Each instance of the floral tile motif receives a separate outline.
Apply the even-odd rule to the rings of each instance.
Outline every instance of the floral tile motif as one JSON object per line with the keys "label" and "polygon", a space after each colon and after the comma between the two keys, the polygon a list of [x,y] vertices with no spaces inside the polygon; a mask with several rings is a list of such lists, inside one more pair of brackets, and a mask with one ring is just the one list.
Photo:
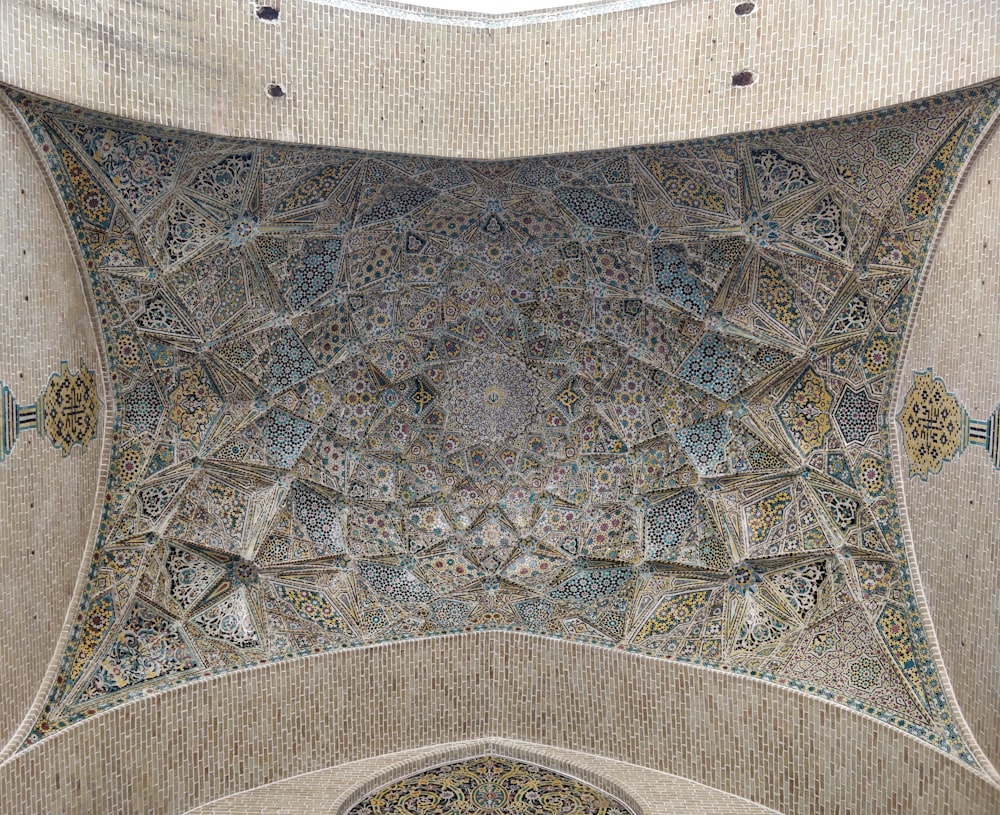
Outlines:
{"label": "floral tile motif", "polygon": [[[28,743],[112,705],[212,673],[371,642],[477,629],[529,630],[747,674],[837,701],[893,724],[974,766],[935,671],[909,576],[889,456],[888,404],[916,284],[948,194],[1000,100],[1000,86],[988,85],[850,119],[683,144],[501,162],[470,162],[208,138],[83,112],[8,91],[49,166],[81,245],[110,363],[115,424],[102,521],[90,577],[58,679]],[[901,416],[914,473],[926,478],[967,444],[988,442],[985,422],[940,426],[938,390],[927,373]],[[72,441],[75,425],[65,421],[51,432]]]}
{"label": "floral tile motif", "polygon": [[971,419],[959,398],[947,391],[946,384],[929,370],[914,374],[912,385],[904,398],[903,406],[896,418],[901,430],[902,446],[908,460],[910,477],[916,476],[924,480],[939,473],[944,464],[961,456],[970,445],[985,448],[990,459],[996,469],[1000,470],[1000,406],[985,420]]}
{"label": "floral tile motif", "polygon": [[473,815],[508,812],[557,812],[578,815],[632,815],[632,809],[609,795],[583,782],[525,762],[491,755],[440,766],[391,783],[351,807],[347,815],[406,815],[417,812],[461,812]]}
{"label": "floral tile motif", "polygon": [[77,446],[84,448],[97,436],[101,406],[94,374],[82,361],[76,373],[70,370],[67,361],[62,361],[59,372],[52,374],[46,386],[38,395],[36,402],[30,405],[20,405],[9,385],[0,381],[0,464],[10,456],[21,433],[30,429],[35,429],[66,457]]}

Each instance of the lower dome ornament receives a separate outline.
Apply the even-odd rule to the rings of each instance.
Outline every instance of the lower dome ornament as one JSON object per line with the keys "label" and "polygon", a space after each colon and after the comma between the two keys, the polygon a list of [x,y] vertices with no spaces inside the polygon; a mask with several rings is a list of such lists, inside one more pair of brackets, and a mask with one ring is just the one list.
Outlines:
{"label": "lower dome ornament", "polygon": [[583,782],[529,763],[492,755],[489,755],[436,767],[391,783],[351,807],[344,815],[411,815],[415,813],[464,813],[468,815],[502,815],[506,813],[571,813],[575,815],[634,815],[633,810],[617,799]]}

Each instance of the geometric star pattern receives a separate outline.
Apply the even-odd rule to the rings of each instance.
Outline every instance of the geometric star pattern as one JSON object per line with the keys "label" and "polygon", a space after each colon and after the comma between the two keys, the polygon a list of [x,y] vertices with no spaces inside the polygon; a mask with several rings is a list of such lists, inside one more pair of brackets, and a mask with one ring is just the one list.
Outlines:
{"label": "geometric star pattern", "polygon": [[[112,705],[207,675],[331,649],[473,629],[527,630],[747,674],[850,705],[976,764],[957,731],[927,644],[906,561],[884,418],[916,285],[947,196],[998,102],[999,86],[987,85],[919,103],[833,122],[689,143],[497,162],[474,162],[240,141],[169,130],[70,109],[9,90],[53,176],[79,241],[105,344],[115,419],[105,503],[89,579],[56,684],[27,743]],[[886,132],[909,149],[885,155]]]}
{"label": "geometric star pattern", "polygon": [[834,412],[834,418],[846,443],[864,443],[868,437],[876,432],[879,403],[866,395],[863,388],[856,390],[846,386],[840,400]]}

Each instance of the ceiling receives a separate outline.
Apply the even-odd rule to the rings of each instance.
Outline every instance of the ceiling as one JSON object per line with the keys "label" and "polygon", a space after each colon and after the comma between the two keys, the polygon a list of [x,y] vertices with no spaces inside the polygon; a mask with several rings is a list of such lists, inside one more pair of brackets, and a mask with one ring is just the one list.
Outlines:
{"label": "ceiling", "polygon": [[[4,83],[89,109],[218,135],[448,157],[496,159],[658,143],[782,126],[867,111],[988,81],[1000,76],[1000,17],[977,0],[925,4],[917,11],[905,3],[866,3],[862,27],[851,5],[824,2],[758,3],[754,13],[740,17],[729,0],[683,0],[590,16],[493,29],[405,20],[303,0],[283,0],[277,25],[257,18],[254,3],[187,0],[182,14],[169,0],[149,0],[141,5],[91,6],[63,0],[19,0],[0,7],[1,69]],[[745,70],[756,74],[754,85],[734,88],[731,76]],[[271,82],[281,84],[287,96],[269,101],[264,93]]]}
{"label": "ceiling", "polygon": [[[842,702],[977,765],[937,675],[910,579],[890,458],[888,403],[916,283],[953,181],[996,106],[997,86],[988,85],[909,106],[841,121],[696,143],[495,163],[450,161],[210,138],[101,117],[10,91],[52,173],[87,262],[111,384],[114,428],[102,519],[85,594],[55,684],[25,744],[130,698],[224,671],[331,649],[474,629],[532,631],[746,674]],[[72,442],[94,435],[97,399],[91,375],[68,405],[39,411]]]}
{"label": "ceiling", "polygon": [[[989,646],[1000,610],[997,574],[996,331],[1000,150],[994,131],[997,22],[980,3],[922,9],[874,4],[860,29],[850,8],[808,3],[753,9],[688,2],[495,18],[430,19],[430,10],[288,0],[269,21],[250,4],[152,3],[117,9],[35,0],[0,6],[0,266],[7,341],[0,342],[0,483],[11,546],[0,547],[0,742],[0,802],[15,812],[346,812],[382,786],[404,799],[431,767],[447,796],[479,788],[484,754],[511,763],[513,791],[542,766],[558,800],[603,789],[633,812],[994,812],[1000,803],[1000,652]],[[489,812],[499,786],[475,805]]]}

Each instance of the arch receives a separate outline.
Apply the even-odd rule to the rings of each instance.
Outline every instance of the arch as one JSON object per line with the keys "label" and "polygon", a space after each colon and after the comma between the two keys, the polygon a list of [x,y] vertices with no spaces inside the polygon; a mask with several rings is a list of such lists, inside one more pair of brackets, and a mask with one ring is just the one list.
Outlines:
{"label": "arch", "polygon": [[575,756],[555,756],[540,745],[502,740],[487,739],[453,745],[443,745],[411,759],[397,762],[344,793],[336,815],[350,815],[355,807],[376,793],[390,786],[420,777],[435,769],[490,756],[494,756],[523,764],[534,765],[567,780],[580,782],[600,793],[607,793],[628,808],[630,815],[654,815],[651,811],[643,807],[623,784],[585,764]]}
{"label": "arch", "polygon": [[[996,227],[1000,213],[1000,131],[995,124],[983,139],[953,194],[936,238],[934,251],[923,276],[904,346],[890,415],[893,462],[899,485],[900,512],[921,603],[925,605],[930,637],[945,669],[946,691],[953,696],[983,755],[981,760],[995,780],[1000,780],[1000,707],[996,702],[1000,687],[1000,648],[982,646],[982,633],[993,631],[1000,616],[1000,581],[996,565],[1000,556],[996,503],[1000,498],[1000,463],[990,444],[997,423],[987,424],[1000,402],[997,374],[1000,346],[996,317],[1000,301],[1000,280],[995,273],[1000,250]],[[961,441],[950,457],[916,462],[904,436],[906,412],[919,408],[918,382],[934,383],[939,395],[948,394],[973,426],[987,427],[981,443]],[[956,308],[956,291],[965,301]]]}
{"label": "arch", "polygon": [[669,773],[784,812],[829,811],[920,814],[997,811],[1000,793],[987,778],[931,747],[865,715],[805,694],[746,677],[577,643],[501,631],[466,633],[329,653],[212,677],[118,707],[47,738],[0,766],[0,800],[18,802],[24,815],[80,810],[106,813],[153,812],[174,815],[205,805],[198,815],[232,815],[219,799],[236,800],[243,792],[296,778],[332,767],[352,785],[369,776],[365,762],[443,742],[504,738],[592,755],[632,772]]}
{"label": "arch", "polygon": [[[82,592],[100,517],[100,497],[106,472],[101,465],[109,456],[110,434],[105,432],[109,410],[104,374],[107,369],[95,332],[96,320],[81,274],[83,263],[63,221],[59,198],[48,175],[35,156],[17,115],[4,100],[0,101],[0,258],[0,309],[4,322],[4,340],[0,349],[0,486],[0,524],[6,533],[0,549],[0,613],[5,621],[0,634],[0,760],[17,747],[44,702],[74,621],[76,602]],[[68,387],[81,399],[81,420],[58,424],[67,417],[58,403]]]}
{"label": "arch", "polygon": [[536,766],[584,784],[616,798],[635,815],[685,815],[692,811],[710,811],[725,815],[773,815],[776,811],[762,805],[685,778],[593,754],[520,740],[501,738],[483,738],[466,741],[438,744],[379,756],[290,778],[207,803],[189,811],[185,815],[238,815],[267,812],[278,809],[286,815],[347,815],[353,807],[375,792],[393,783],[443,766],[491,755]]}
{"label": "arch", "polygon": [[[161,124],[238,137],[263,138],[364,149],[492,159],[689,139],[852,114],[982,82],[1000,74],[1000,16],[979,0],[924,4],[877,2],[866,7],[864,27],[837,2],[760,3],[754,15],[736,16],[733,4],[681,0],[643,8],[496,30],[397,19],[301,0],[284,1],[278,24],[259,21],[249,0],[220,4],[211,0],[189,0],[179,16],[170,2],[131,4],[112,10],[100,5],[40,0],[0,5],[0,81],[84,107]],[[748,69],[759,76],[751,87],[731,88],[731,75]],[[279,81],[288,93],[280,99],[267,99],[266,88]]]}

